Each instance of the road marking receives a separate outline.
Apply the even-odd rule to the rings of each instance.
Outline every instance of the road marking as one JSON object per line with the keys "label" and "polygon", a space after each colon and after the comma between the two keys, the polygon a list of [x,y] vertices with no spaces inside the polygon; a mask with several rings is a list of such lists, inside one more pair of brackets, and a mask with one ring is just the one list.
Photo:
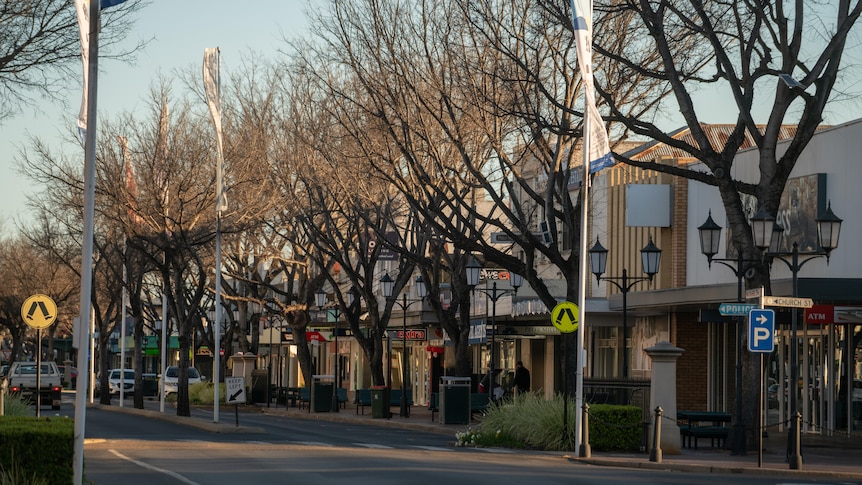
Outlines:
{"label": "road marking", "polygon": [[454,451],[450,448],[443,447],[427,446],[422,446],[414,445],[414,447],[420,449],[430,451],[445,451],[449,452]]}
{"label": "road marking", "polygon": [[481,448],[482,447],[475,449],[489,453],[508,454],[512,454],[516,452],[507,449],[493,448]]}
{"label": "road marking", "polygon": [[330,447],[334,447],[334,445],[330,443],[321,442],[305,441],[294,441],[293,444],[305,446],[309,446]]}
{"label": "road marking", "polygon": [[184,483],[191,485],[200,485],[198,483],[188,479],[183,476],[171,471],[167,470],[136,460],[132,459],[111,448],[110,452],[120,458],[135,464],[143,468],[162,473],[172,477]]}
{"label": "road marking", "polygon": [[394,449],[394,448],[390,446],[371,443],[353,443],[354,445],[367,448],[378,449]]}

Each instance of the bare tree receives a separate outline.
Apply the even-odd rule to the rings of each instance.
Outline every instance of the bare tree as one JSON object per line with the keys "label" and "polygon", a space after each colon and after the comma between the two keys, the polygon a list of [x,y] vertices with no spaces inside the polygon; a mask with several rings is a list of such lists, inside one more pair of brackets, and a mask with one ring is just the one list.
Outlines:
{"label": "bare tree", "polygon": [[[73,5],[67,0],[35,0],[24,2],[13,0],[1,0],[0,5],[0,107],[0,121],[16,112],[22,106],[30,106],[37,96],[48,96],[59,100],[59,93],[69,78],[81,77],[81,44],[78,23]],[[131,0],[105,11],[102,17],[102,30],[100,34],[100,45],[104,49],[102,56],[129,59],[131,54],[145,44],[140,43],[127,52],[111,53],[111,47],[124,39],[133,21],[133,14],[145,5],[145,0]]]}

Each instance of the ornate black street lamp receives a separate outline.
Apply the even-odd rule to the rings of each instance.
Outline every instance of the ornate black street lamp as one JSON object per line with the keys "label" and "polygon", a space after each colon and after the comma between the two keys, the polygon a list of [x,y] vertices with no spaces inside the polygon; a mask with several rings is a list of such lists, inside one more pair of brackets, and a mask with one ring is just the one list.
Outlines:
{"label": "ornate black street lamp", "polygon": [[[341,311],[339,305],[334,307],[335,313],[334,320],[334,339],[333,343],[334,347],[334,355],[333,370],[334,374],[333,383],[333,391],[332,395],[331,412],[339,412],[338,394],[339,380],[339,353],[338,345],[339,323]],[[327,295],[322,288],[315,293],[316,303],[319,308],[323,309],[327,302]],[[347,293],[347,303],[348,307],[352,306],[354,302],[358,300],[357,296],[358,292],[353,286]]]}
{"label": "ornate black street lamp", "polygon": [[646,276],[634,277],[628,276],[627,269],[623,268],[622,276],[616,277],[602,276],[606,270],[608,250],[602,246],[597,237],[596,243],[589,251],[590,263],[592,270],[598,281],[605,280],[617,287],[621,292],[623,300],[623,333],[622,337],[623,349],[623,357],[622,378],[628,378],[627,334],[627,294],[635,284],[644,281],[651,281],[660,268],[661,251],[650,239],[648,244],[641,250],[642,262],[642,268]]}
{"label": "ornate black street lamp", "polygon": [[[419,298],[414,300],[408,300],[406,292],[402,294],[402,301],[393,298],[393,303],[399,306],[402,311],[403,320],[402,323],[402,374],[401,387],[400,410],[400,416],[409,418],[410,412],[407,396],[408,362],[407,353],[407,346],[406,311],[412,304],[422,302],[427,294],[427,288],[424,283],[421,275],[415,279],[415,284]],[[386,299],[392,298],[395,281],[386,273],[380,280],[383,286],[383,294]]]}
{"label": "ornate black street lamp", "polygon": [[496,323],[496,302],[503,296],[516,294],[518,289],[523,283],[523,277],[513,272],[509,272],[512,289],[498,289],[496,279],[492,284],[492,288],[477,288],[480,278],[481,266],[477,263],[475,259],[471,259],[470,263],[465,267],[468,286],[485,294],[492,301],[491,324],[491,343],[489,369],[489,377],[488,390],[489,400],[493,402],[494,398],[493,391],[494,387],[496,351],[495,338],[497,332]]}
{"label": "ornate black street lamp", "polygon": [[[793,243],[791,252],[780,251],[784,229],[776,224],[775,218],[761,208],[750,220],[755,246],[766,255],[769,261],[781,260],[792,273],[792,297],[798,297],[798,273],[807,262],[818,257],[826,257],[827,261],[832,250],[837,247],[842,220],[833,213],[830,204],[822,215],[816,219],[818,236],[819,251],[799,252],[797,241]],[[792,311],[790,351],[790,386],[789,394],[791,420],[788,429],[787,459],[791,469],[801,469],[802,463],[798,434],[795,428],[797,409],[798,358],[797,353],[798,313],[794,307]],[[738,301],[742,301],[742,281],[750,267],[742,267],[743,263],[756,263],[761,261],[742,259],[742,251],[737,251],[738,255],[736,259],[717,259],[712,256],[718,253],[721,228],[711,219],[711,212],[706,222],[698,228],[701,242],[701,250],[707,257],[709,262],[716,261],[731,269],[738,278]],[[742,372],[741,355],[743,351],[742,336],[742,319],[738,318],[737,325],[736,418],[732,448],[732,454],[745,455],[747,448],[743,421],[742,394]],[[736,261],[735,268],[725,261]],[[807,257],[801,262],[799,256]]]}

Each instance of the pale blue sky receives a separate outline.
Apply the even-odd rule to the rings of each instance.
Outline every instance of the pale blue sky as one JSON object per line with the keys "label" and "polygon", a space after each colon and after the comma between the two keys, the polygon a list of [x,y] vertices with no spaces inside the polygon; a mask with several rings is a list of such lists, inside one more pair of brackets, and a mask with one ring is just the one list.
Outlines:
{"label": "pale blue sky", "polygon": [[[128,36],[129,46],[143,39],[153,39],[132,64],[103,60],[100,64],[98,111],[100,119],[113,118],[125,112],[136,112],[145,108],[152,84],[158,81],[159,74],[169,78],[175,70],[191,66],[200,70],[205,47],[221,48],[223,73],[239,67],[243,57],[251,52],[271,58],[275,57],[279,48],[284,46],[282,38],[303,35],[307,24],[305,18],[306,0],[258,0],[254,2],[244,2],[221,0],[152,0],[150,5],[139,12],[134,29]],[[0,209],[0,230],[8,232],[13,229],[13,222],[26,216],[25,196],[32,191],[25,177],[18,174],[15,160],[29,133],[47,141],[53,150],[62,150],[73,157],[77,148],[68,144],[69,134],[74,128],[81,97],[80,78],[69,79],[65,106],[47,102],[32,111],[4,120],[0,126]],[[704,122],[725,123],[735,121],[735,113],[726,109],[728,97],[712,92],[695,97],[700,100],[699,112]],[[859,103],[845,100],[831,103],[827,108],[825,123],[838,124],[858,117]],[[859,67],[860,61],[850,48],[847,54],[847,64]],[[668,118],[661,126],[671,129],[681,126],[681,122]],[[768,101],[757,109],[764,119],[769,106]],[[79,150],[83,165],[83,149]],[[854,83],[850,89],[859,89]]]}
{"label": "pale blue sky", "polygon": [[[274,57],[278,48],[283,46],[282,38],[301,34],[305,28],[305,0],[259,0],[252,2],[217,0],[152,0],[150,4],[138,13],[134,29],[127,37],[129,46],[143,39],[152,39],[131,65],[106,59],[100,62],[98,113],[100,119],[113,118],[122,113],[144,109],[152,84],[158,80],[159,73],[167,77],[176,70],[192,66],[199,70],[206,47],[220,47],[223,72],[239,67],[243,57],[251,52]],[[26,196],[30,191],[28,179],[19,174],[15,161],[20,148],[26,143],[28,133],[45,140],[53,147],[74,155],[74,148],[63,142],[74,127],[81,100],[80,79],[69,79],[66,106],[47,101],[39,107],[3,121],[0,125],[0,205],[0,231],[12,231],[13,222],[26,215]],[[83,166],[83,149],[80,154]]]}

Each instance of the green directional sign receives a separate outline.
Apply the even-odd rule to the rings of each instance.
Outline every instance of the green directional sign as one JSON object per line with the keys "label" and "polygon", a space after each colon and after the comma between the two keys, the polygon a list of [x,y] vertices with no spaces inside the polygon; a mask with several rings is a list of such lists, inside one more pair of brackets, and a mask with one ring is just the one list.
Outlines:
{"label": "green directional sign", "polygon": [[759,307],[757,304],[749,303],[721,303],[719,307],[719,313],[723,316],[747,316],[751,310],[757,309]]}

